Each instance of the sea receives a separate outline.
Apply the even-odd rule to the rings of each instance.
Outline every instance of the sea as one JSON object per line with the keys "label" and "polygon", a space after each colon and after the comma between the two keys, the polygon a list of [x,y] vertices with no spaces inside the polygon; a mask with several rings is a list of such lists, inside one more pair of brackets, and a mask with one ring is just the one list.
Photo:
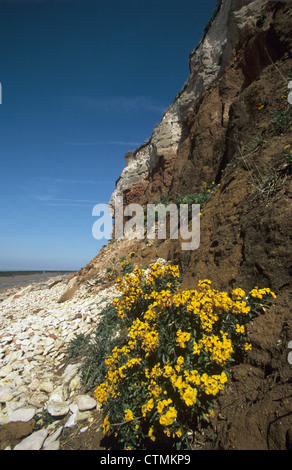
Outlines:
{"label": "sea", "polygon": [[30,284],[30,283],[49,279],[55,276],[69,274],[73,271],[0,271],[0,288],[7,287],[11,287],[23,284]]}

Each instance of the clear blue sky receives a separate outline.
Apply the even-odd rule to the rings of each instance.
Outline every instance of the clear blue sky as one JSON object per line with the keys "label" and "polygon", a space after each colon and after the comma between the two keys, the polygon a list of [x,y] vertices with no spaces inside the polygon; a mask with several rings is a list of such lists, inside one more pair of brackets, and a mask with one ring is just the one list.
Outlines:
{"label": "clear blue sky", "polygon": [[125,163],[124,154],[136,148],[150,137],[154,127],[188,78],[188,55],[202,37],[203,30],[217,4],[215,0],[0,0],[0,81],[2,85],[2,102],[0,109],[0,270],[37,269],[77,270],[84,266],[97,254],[104,242],[95,240],[92,235],[92,210],[95,204],[108,202]]}

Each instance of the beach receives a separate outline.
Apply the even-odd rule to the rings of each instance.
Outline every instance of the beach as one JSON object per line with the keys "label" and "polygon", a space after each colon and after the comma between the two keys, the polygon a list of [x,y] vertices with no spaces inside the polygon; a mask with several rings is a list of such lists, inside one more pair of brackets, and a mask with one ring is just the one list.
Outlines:
{"label": "beach", "polygon": [[[22,284],[12,285],[17,280],[16,276],[10,280],[10,286],[4,287],[0,301],[0,319],[1,323],[0,336],[0,430],[6,437],[0,440],[0,449],[14,449],[16,442],[21,446],[27,445],[26,441],[22,442],[12,440],[6,436],[6,427],[17,421],[19,426],[34,417],[38,418],[44,412],[52,416],[54,421],[50,427],[44,425],[42,429],[43,434],[50,437],[64,428],[74,426],[79,422],[90,425],[92,419],[99,419],[97,404],[90,394],[83,394],[81,381],[80,364],[73,364],[68,361],[67,352],[68,345],[75,336],[80,334],[89,335],[93,334],[103,309],[118,295],[115,286],[92,292],[87,285],[80,286],[71,299],[64,302],[59,301],[62,296],[75,283],[75,278],[67,275],[56,273],[56,275],[42,280],[42,274],[26,277],[20,276]],[[59,441],[54,441],[54,449],[59,447]],[[86,400],[90,405],[79,405]],[[34,438],[33,433],[28,439]]]}

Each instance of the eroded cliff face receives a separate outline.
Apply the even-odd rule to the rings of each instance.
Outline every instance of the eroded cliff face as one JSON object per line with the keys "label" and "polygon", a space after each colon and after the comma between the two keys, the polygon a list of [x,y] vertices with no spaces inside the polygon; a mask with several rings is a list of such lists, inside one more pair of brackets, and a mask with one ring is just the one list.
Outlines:
{"label": "eroded cliff face", "polygon": [[[189,77],[185,85],[175,98],[173,103],[165,112],[160,122],[155,128],[148,142],[133,152],[126,155],[126,165],[116,184],[116,188],[110,200],[110,205],[114,204],[115,195],[129,194],[129,190],[133,190],[137,194],[142,195],[147,190],[148,182],[152,182],[155,171],[160,172],[164,164],[169,169],[169,158],[173,162],[173,157],[178,151],[188,132],[187,121],[199,105],[204,93],[222,76],[234,53],[234,49],[250,34],[254,34],[256,23],[263,15],[269,2],[261,0],[223,0],[217,13],[201,42],[190,55],[189,64],[190,72]],[[233,96],[229,96],[224,102],[224,109],[216,110],[210,115],[211,119],[219,120],[221,126],[222,112],[226,121]],[[145,200],[158,195],[168,190],[168,186],[162,183],[158,189],[151,187]],[[134,187],[139,184],[139,188]]]}
{"label": "eroded cliff face", "polygon": [[[285,164],[282,149],[291,142],[290,125],[283,130],[275,130],[275,121],[287,118],[283,109],[288,104],[285,95],[292,68],[291,58],[292,54],[291,21],[292,5],[286,2],[256,1],[226,1],[222,2],[220,9],[199,46],[190,55],[190,77],[155,129],[148,143],[126,157],[126,166],[119,179],[111,203],[117,194],[123,196],[124,204],[137,203],[144,205],[165,198],[174,202],[183,196],[201,192],[204,182],[215,183],[217,188],[204,209],[201,221],[201,243],[199,249],[192,252],[182,253],[180,241],[158,243],[158,249],[180,265],[185,277],[191,283],[203,276],[212,279],[221,288],[232,287],[240,282],[246,289],[255,283],[268,282],[270,287],[278,290],[289,283],[292,262],[287,262],[291,229],[289,222],[290,201],[289,197],[290,177],[289,171],[280,175],[278,167]],[[280,185],[269,192],[264,186],[273,175]],[[278,198],[286,203],[274,208]],[[261,110],[259,105],[267,96],[267,102]],[[275,221],[282,213],[283,220]]]}

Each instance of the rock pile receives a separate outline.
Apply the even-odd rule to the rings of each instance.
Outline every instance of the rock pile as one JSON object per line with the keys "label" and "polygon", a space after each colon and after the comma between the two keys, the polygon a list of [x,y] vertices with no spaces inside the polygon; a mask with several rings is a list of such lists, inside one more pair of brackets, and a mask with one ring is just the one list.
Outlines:
{"label": "rock pile", "polygon": [[[77,334],[89,334],[95,329],[101,310],[118,294],[113,287],[89,296],[85,288],[79,290],[72,299],[64,303],[58,302],[66,287],[63,282],[54,283],[46,282],[19,290],[0,304],[0,319],[1,323],[0,340],[0,442],[1,445],[1,431],[15,423],[28,423],[37,418],[37,423],[44,413],[54,418],[54,425],[33,432],[12,448],[16,449],[58,449],[58,438],[64,426],[71,427],[81,420],[90,419],[90,412],[97,409],[97,404],[91,396],[81,394],[80,364],[68,364],[65,360],[69,341]],[[56,428],[59,418],[64,420],[66,416],[65,424]]]}

